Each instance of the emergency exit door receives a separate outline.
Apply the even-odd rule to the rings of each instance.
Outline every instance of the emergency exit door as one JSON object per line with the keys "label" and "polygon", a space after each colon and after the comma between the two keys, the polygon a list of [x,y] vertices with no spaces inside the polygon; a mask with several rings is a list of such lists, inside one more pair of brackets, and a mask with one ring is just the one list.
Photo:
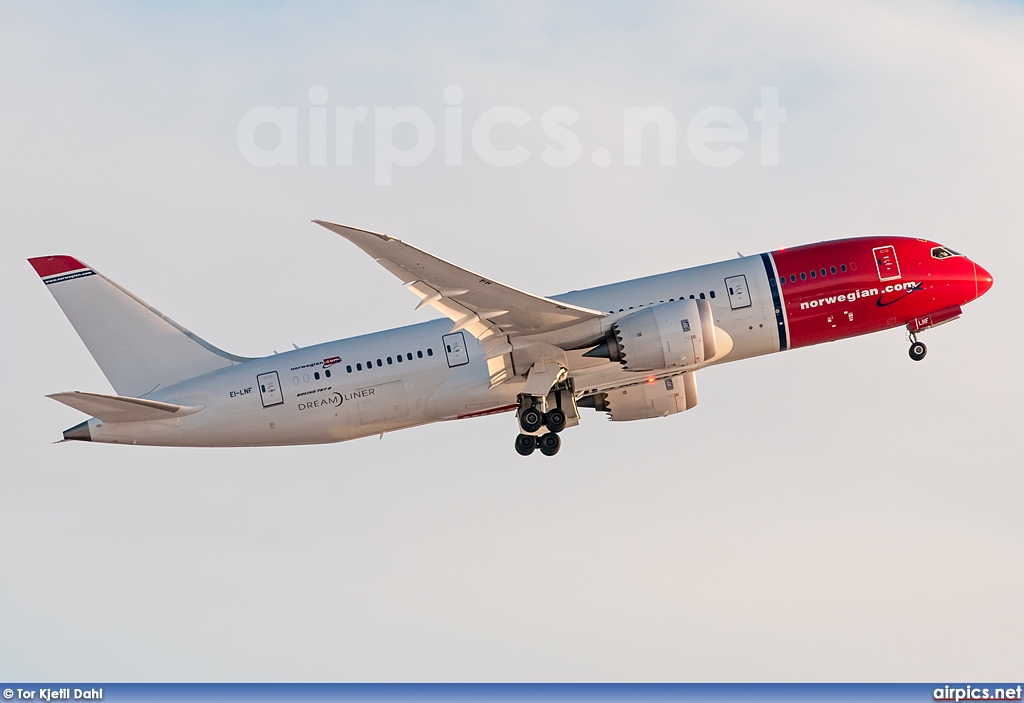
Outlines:
{"label": "emergency exit door", "polygon": [[725,279],[725,283],[729,297],[731,308],[734,310],[751,306],[751,300],[748,289],[745,274],[731,277]]}
{"label": "emergency exit door", "polygon": [[442,339],[449,367],[454,367],[467,364],[469,362],[467,349],[462,331],[442,336]]}
{"label": "emergency exit door", "polygon": [[257,381],[260,391],[263,407],[269,407],[278,405],[284,402],[278,375],[276,371],[261,374],[257,376]]}

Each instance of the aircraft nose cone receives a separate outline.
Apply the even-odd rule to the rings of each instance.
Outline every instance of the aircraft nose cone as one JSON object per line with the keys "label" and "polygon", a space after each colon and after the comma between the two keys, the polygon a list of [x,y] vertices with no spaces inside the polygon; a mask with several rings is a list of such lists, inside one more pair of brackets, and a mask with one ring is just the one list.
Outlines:
{"label": "aircraft nose cone", "polygon": [[980,297],[986,293],[993,285],[993,278],[989,272],[979,265],[974,263],[977,293],[977,297]]}

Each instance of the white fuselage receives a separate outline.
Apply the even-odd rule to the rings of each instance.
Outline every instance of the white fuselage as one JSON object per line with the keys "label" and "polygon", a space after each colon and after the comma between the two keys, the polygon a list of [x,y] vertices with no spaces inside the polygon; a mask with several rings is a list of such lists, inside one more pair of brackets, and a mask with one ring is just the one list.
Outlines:
{"label": "white fuselage", "polygon": [[[94,418],[88,422],[93,441],[168,446],[228,446],[283,445],[336,442],[434,422],[512,410],[525,380],[521,375],[492,387],[482,345],[468,333],[458,332],[451,338],[452,321],[443,319],[331,342],[243,362],[155,392],[144,398],[204,408],[184,417],[142,422],[103,423]],[[717,330],[725,333],[726,349],[709,363],[720,363],[774,352],[786,347],[784,330],[781,335],[765,265],[773,266],[770,258],[759,255],[553,296],[556,300],[610,314],[599,323],[606,332],[616,320],[642,308],[672,300],[704,296],[711,303]],[[642,382],[653,374],[625,372],[619,363],[584,356],[581,350],[568,352],[569,373],[577,392],[607,389]],[[731,292],[725,281],[742,275],[748,290]]]}

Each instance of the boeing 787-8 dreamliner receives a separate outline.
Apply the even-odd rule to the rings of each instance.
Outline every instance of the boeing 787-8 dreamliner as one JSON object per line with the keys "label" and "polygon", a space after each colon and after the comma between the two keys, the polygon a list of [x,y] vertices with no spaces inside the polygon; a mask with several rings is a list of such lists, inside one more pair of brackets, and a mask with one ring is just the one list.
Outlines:
{"label": "boeing 787-8 dreamliner", "polygon": [[430,305],[445,318],[258,358],[244,358],[215,348],[72,256],[54,256],[29,259],[117,393],[65,392],[49,396],[92,417],[63,433],[66,440],[166,446],[263,446],[337,442],[435,422],[515,411],[519,425],[514,447],[521,455],[558,453],[561,431],[579,423],[581,406],[606,413],[613,422],[663,417],[693,408],[697,404],[696,372],[709,366],[906,325],[911,340],[910,357],[919,362],[927,352],[917,333],[960,317],[962,306],[987,292],[994,280],[984,268],[944,245],[923,239],[876,237],[836,240],[769,252],[548,297],[527,293],[451,264],[392,237],[323,221],[316,222],[361,248],[421,299],[417,309]]}

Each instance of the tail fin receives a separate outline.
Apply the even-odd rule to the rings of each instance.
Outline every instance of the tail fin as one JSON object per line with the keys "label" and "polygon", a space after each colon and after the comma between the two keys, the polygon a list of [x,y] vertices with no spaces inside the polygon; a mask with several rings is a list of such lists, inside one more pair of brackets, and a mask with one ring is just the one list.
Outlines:
{"label": "tail fin", "polygon": [[70,255],[28,259],[47,286],[118,395],[137,397],[248,359],[227,353],[209,344]]}

